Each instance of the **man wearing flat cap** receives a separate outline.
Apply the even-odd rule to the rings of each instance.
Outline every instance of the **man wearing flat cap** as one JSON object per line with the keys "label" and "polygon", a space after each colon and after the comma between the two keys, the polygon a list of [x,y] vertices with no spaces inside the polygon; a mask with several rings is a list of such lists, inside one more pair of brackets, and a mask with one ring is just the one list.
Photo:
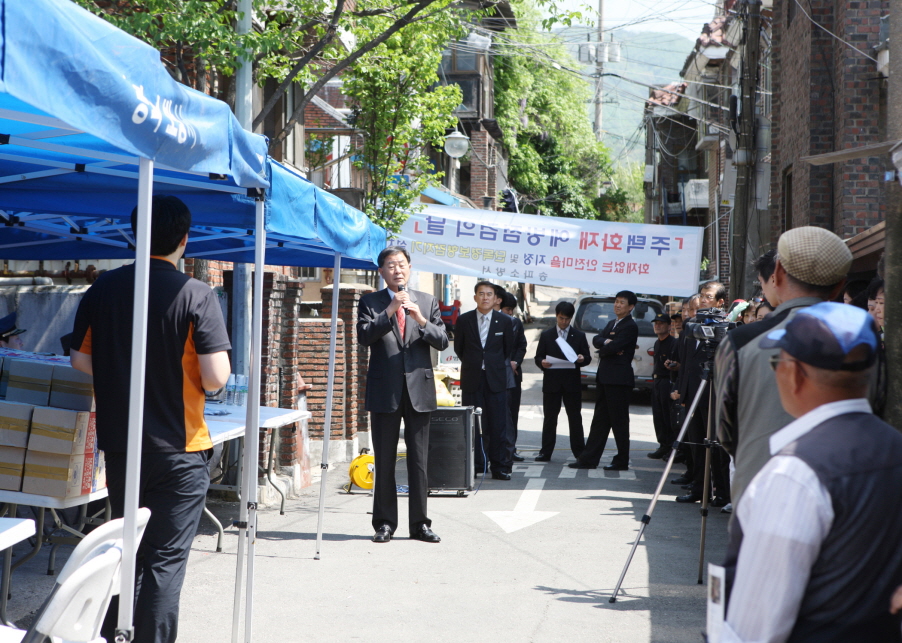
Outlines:
{"label": "man wearing flat cap", "polygon": [[23,350],[23,342],[19,336],[27,330],[25,329],[20,329],[16,327],[18,313],[14,312],[0,319],[0,348],[6,348],[18,350]]}
{"label": "man wearing flat cap", "polygon": [[715,358],[716,426],[720,442],[734,458],[735,472],[732,482],[731,495],[734,508],[738,505],[747,485],[771,457],[768,441],[773,434],[792,421],[792,416],[776,403],[779,392],[768,360],[778,352],[774,349],[766,350],[760,345],[766,333],[784,328],[801,310],[819,303],[832,300],[841,292],[852,261],[852,253],[838,236],[823,228],[809,226],[791,229],[779,237],[771,291],[776,301],[770,301],[776,308],[766,319],[754,324],[740,326],[729,332],[718,348]]}
{"label": "man wearing flat cap", "polygon": [[843,643],[850,641],[901,642],[900,615],[890,613],[891,598],[902,577],[902,461],[902,434],[873,414],[866,396],[878,346],[876,326],[865,310],[850,305],[826,302],[798,310],[787,324],[760,337],[759,348],[767,351],[783,410],[794,419],[765,440],[771,458],[751,480],[731,522],[726,568],[732,581],[720,643],[796,641]]}

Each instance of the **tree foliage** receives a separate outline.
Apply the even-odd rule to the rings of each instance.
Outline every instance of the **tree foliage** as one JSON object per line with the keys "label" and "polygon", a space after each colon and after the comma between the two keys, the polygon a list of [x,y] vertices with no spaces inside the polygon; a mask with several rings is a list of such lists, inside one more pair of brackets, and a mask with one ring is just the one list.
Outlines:
{"label": "tree foliage", "polygon": [[509,154],[509,179],[515,190],[523,196],[524,211],[559,216],[591,219],[603,218],[595,203],[602,180],[612,175],[613,169],[605,147],[596,141],[588,115],[587,103],[592,98],[587,80],[572,71],[580,68],[561,43],[556,43],[553,35],[541,32],[538,26],[541,22],[537,6],[528,0],[516,5],[518,30],[506,33],[514,42],[499,43],[499,54],[496,58],[495,115],[504,132]]}
{"label": "tree foliage", "polygon": [[453,127],[457,121],[452,111],[462,102],[458,85],[438,86],[438,71],[445,43],[459,31],[457,21],[450,16],[446,21],[412,31],[401,31],[364,58],[344,76],[343,90],[353,103],[351,123],[364,132],[364,141],[353,163],[367,175],[364,199],[365,211],[375,223],[396,233],[409,215],[423,189],[440,184],[443,174],[436,171],[427,153],[427,146],[441,147],[446,130]]}

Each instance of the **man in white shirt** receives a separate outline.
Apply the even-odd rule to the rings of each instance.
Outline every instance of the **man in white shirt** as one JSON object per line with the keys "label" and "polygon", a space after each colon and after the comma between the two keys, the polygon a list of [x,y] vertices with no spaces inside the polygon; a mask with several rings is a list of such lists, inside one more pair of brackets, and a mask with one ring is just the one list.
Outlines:
{"label": "man in white shirt", "polygon": [[865,310],[828,301],[800,311],[785,328],[769,332],[761,347],[782,349],[772,360],[782,405],[796,419],[769,437],[772,457],[750,482],[730,529],[731,540],[727,560],[728,580],[735,573],[720,642],[793,642],[902,641],[899,615],[890,614],[891,596],[902,580],[902,435],[873,415],[865,396],[877,349],[876,328]]}

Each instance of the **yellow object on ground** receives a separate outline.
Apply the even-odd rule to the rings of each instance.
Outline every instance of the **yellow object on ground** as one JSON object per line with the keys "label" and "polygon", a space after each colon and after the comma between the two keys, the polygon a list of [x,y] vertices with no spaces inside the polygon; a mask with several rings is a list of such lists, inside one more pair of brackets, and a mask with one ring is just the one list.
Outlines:
{"label": "yellow object on ground", "polygon": [[350,481],[359,488],[368,489],[372,489],[374,485],[374,456],[371,454],[361,454],[350,463],[349,472]]}
{"label": "yellow object on ground", "polygon": [[442,407],[452,407],[456,405],[456,403],[445,383],[439,379],[435,379],[435,386],[437,402],[437,406]]}

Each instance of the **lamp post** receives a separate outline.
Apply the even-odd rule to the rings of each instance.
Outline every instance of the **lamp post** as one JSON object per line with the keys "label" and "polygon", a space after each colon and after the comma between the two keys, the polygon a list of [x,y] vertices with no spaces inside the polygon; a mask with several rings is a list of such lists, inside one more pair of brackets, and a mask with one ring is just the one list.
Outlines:
{"label": "lamp post", "polygon": [[469,149],[470,141],[468,137],[460,132],[456,130],[445,137],[444,152],[450,157],[454,159],[458,159],[465,155]]}

